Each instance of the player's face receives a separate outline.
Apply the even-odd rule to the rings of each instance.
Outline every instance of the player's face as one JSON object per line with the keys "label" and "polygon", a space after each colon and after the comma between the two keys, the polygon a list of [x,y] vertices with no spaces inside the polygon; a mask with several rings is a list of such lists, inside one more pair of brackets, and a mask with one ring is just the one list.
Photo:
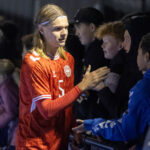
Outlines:
{"label": "player's face", "polygon": [[126,30],[124,34],[124,39],[123,46],[127,54],[128,52],[129,54],[131,43],[131,37],[128,31]]}
{"label": "player's face", "polygon": [[52,49],[57,49],[59,47],[63,47],[65,44],[68,34],[68,20],[66,16],[61,16],[57,18],[52,22],[52,23],[46,26],[42,26],[42,30],[41,28],[42,33],[41,33],[44,37],[46,45],[47,46],[51,48]]}
{"label": "player's face", "polygon": [[118,52],[121,48],[122,46],[122,42],[117,39],[113,36],[109,35],[105,35],[105,37],[104,35],[102,39],[103,41],[102,47],[104,52],[104,57],[108,59],[112,59]]}
{"label": "player's face", "polygon": [[[149,53],[144,53],[143,54],[142,49],[139,45],[138,51],[137,62],[138,67],[140,71],[146,71],[147,69],[147,64],[146,66],[147,62],[147,58],[146,58],[148,54]],[[148,57],[149,59],[149,56]]]}
{"label": "player's face", "polygon": [[83,23],[78,23],[80,24],[75,25],[75,32],[79,39],[82,45],[86,45],[85,46],[91,43],[93,39],[93,32],[91,30],[91,26],[87,24]]}

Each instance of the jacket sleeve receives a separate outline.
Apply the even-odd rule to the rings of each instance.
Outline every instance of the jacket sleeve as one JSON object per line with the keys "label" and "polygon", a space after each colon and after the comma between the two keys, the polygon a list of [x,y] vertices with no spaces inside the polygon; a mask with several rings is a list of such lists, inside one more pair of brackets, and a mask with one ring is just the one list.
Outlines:
{"label": "jacket sleeve", "polygon": [[120,119],[106,120],[101,118],[95,119],[85,120],[84,122],[84,126],[86,130],[91,130],[94,135],[102,136],[103,137],[109,140],[114,141],[127,141],[138,138],[139,136],[143,134],[146,127],[148,123],[149,113],[150,113],[149,106],[144,102],[140,102],[144,100],[140,98],[135,93],[135,97],[132,90],[130,93],[130,99],[129,106],[127,112],[124,113]]}

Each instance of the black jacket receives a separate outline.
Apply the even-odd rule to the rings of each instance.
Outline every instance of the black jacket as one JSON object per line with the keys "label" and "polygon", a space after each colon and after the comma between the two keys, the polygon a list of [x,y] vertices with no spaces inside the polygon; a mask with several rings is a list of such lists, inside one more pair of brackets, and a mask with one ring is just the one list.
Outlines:
{"label": "black jacket", "polygon": [[[101,110],[98,105],[98,97],[97,92],[89,90],[88,92],[88,96],[83,96],[84,99],[80,104],[77,100],[74,104],[74,110],[76,118],[85,119],[99,117],[103,114],[104,114],[105,111],[103,109],[105,108],[101,108]],[[84,74],[89,64],[90,66],[91,64],[91,71],[92,71],[98,68],[103,66],[107,66],[109,65],[109,61],[104,58],[104,54],[102,49],[101,47],[102,41],[96,39],[85,49],[84,53],[85,52],[83,59],[83,74]]]}
{"label": "black jacket", "polygon": [[[112,93],[108,87],[105,88],[98,92],[99,100],[100,98],[99,104],[100,102],[99,106],[103,106],[104,107],[106,111],[105,114],[107,114],[102,117],[106,119],[116,118],[118,117],[118,113],[120,110],[120,103],[117,102],[116,97],[116,93]],[[126,54],[124,50],[122,50],[124,49],[120,50],[116,56],[110,61],[110,67],[109,65],[111,72],[118,74],[121,77],[124,70],[124,66],[126,58]],[[121,97],[118,95],[117,95],[117,96]],[[124,96],[123,94],[122,96]]]}

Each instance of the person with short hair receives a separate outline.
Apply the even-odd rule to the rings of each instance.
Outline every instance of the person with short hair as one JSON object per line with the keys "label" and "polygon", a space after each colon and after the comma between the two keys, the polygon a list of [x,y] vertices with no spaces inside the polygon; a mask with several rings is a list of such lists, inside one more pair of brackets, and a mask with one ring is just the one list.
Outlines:
{"label": "person with short hair", "polygon": [[111,22],[105,23],[98,28],[96,34],[97,37],[103,41],[102,46],[104,52],[104,56],[105,58],[110,60],[110,66],[109,64],[110,72],[107,76],[107,78],[95,87],[95,90],[98,91],[98,94],[100,101],[99,103],[106,109],[105,113],[102,117],[106,119],[115,118],[113,117],[118,117],[118,115],[117,113],[120,108],[117,103],[115,94],[117,87],[119,83],[120,78],[124,68],[124,63],[126,56],[125,52],[123,48],[122,44],[124,40],[124,34],[125,30],[124,25],[121,21],[113,21],[115,22]]}
{"label": "person with short hair", "polygon": [[[86,7],[78,10],[73,19],[75,29],[75,33],[76,35],[79,39],[81,43],[84,47],[84,53],[82,61],[83,61],[82,74],[83,75],[88,65],[91,65],[93,71],[94,70],[103,66],[108,66],[109,64],[109,60],[104,59],[104,54],[102,49],[101,47],[102,41],[96,38],[95,33],[98,27],[102,24],[104,19],[103,15],[98,9],[91,7]],[[99,108],[100,105],[96,91],[88,90],[82,94],[74,104],[74,110],[76,118],[84,119],[97,117],[103,114],[103,108]]]}

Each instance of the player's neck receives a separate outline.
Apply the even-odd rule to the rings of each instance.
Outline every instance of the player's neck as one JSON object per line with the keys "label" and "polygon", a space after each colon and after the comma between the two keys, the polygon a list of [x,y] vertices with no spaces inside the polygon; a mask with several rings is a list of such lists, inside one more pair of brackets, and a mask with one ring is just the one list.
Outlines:
{"label": "player's neck", "polygon": [[54,57],[58,55],[58,48],[56,47],[48,47],[47,45],[46,50],[46,54],[49,56],[53,56]]}

